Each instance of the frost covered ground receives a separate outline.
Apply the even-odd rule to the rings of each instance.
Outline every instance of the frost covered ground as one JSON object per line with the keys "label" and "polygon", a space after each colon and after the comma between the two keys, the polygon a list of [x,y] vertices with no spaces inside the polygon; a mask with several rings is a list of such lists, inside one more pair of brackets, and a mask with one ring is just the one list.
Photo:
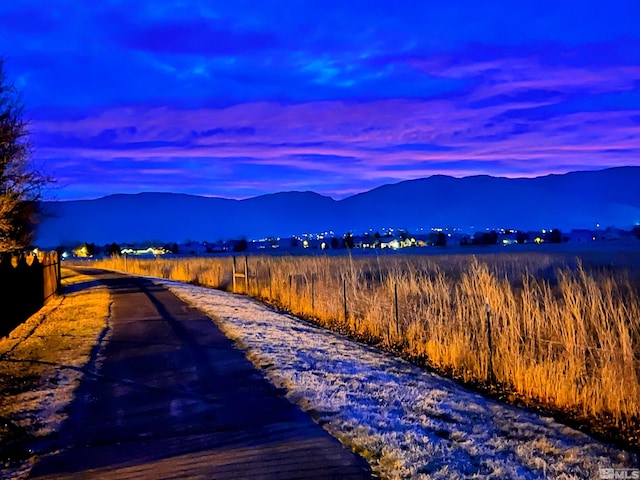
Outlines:
{"label": "frost covered ground", "polygon": [[[552,419],[487,399],[448,380],[331,332],[316,327],[289,315],[279,313],[247,297],[160,279],[154,279],[194,306],[216,319],[223,331],[245,349],[248,356],[276,386],[286,389],[288,398],[306,410],[333,435],[368,459],[375,473],[383,478],[449,479],[454,478],[541,478],[574,479],[613,478],[614,471],[601,469],[636,469],[640,464],[637,457],[597,441]],[[636,475],[630,471],[617,470],[620,475]]]}

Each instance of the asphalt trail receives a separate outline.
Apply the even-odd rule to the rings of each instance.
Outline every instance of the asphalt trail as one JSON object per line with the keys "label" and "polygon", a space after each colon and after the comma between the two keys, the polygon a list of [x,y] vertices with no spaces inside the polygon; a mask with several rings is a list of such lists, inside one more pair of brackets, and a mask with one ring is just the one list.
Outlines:
{"label": "asphalt trail", "polygon": [[85,376],[71,405],[69,417],[60,430],[57,451],[40,458],[31,471],[30,478],[103,478],[116,479],[163,478],[243,479],[248,478],[283,479],[351,479],[372,478],[367,463],[346,449],[271,385],[206,315],[192,308],[165,289],[141,278],[82,268],[82,273],[96,277],[86,285],[107,284],[114,299],[108,334],[104,337],[97,353],[97,367],[93,375]]}

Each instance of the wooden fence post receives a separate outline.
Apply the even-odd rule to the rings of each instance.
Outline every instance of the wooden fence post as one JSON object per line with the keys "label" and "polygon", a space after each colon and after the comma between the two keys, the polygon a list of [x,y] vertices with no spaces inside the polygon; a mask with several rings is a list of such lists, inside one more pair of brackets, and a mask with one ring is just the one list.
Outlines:
{"label": "wooden fence post", "polygon": [[61,279],[61,256],[60,254],[56,252],[57,270],[56,274],[57,276],[57,289],[56,293],[61,293],[62,286]]}
{"label": "wooden fence post", "polygon": [[232,261],[233,259],[232,266],[232,293],[236,293],[236,257],[232,255]]}
{"label": "wooden fence post", "polygon": [[249,274],[248,261],[248,257],[249,256],[245,255],[245,294],[249,296]]}

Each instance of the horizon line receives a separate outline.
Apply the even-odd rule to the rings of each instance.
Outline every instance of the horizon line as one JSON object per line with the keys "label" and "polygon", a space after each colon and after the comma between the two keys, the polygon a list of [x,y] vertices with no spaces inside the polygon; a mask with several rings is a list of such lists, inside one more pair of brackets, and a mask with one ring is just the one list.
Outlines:
{"label": "horizon line", "polygon": [[629,168],[640,168],[640,165],[623,165],[585,170],[585,169],[560,172],[550,172],[531,175],[515,174],[516,176],[483,174],[465,175],[458,176],[454,175],[437,173],[428,176],[396,181],[394,182],[384,183],[372,188],[348,194],[342,197],[337,198],[331,195],[318,192],[314,190],[284,190],[264,193],[252,196],[238,197],[225,197],[220,195],[199,193],[193,193],[170,191],[155,191],[155,190],[131,192],[120,192],[108,193],[98,196],[58,199],[53,198],[47,199],[41,199],[41,202],[46,203],[80,201],[93,201],[115,196],[127,196],[157,194],[166,195],[176,195],[236,201],[248,200],[266,196],[291,193],[310,193],[331,199],[335,201],[339,201],[375,190],[390,185],[397,185],[403,183],[429,179],[435,177],[445,177],[455,179],[464,179],[482,177],[486,177],[511,180],[544,178],[554,176],[562,176],[571,174],[597,172]]}

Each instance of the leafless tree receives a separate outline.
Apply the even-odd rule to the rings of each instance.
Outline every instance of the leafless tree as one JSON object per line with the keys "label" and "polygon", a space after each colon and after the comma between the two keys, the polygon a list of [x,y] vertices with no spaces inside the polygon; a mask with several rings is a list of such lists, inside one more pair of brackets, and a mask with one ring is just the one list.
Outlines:
{"label": "leafless tree", "polygon": [[23,117],[24,107],[20,93],[8,79],[5,72],[3,59],[0,57],[0,253],[24,248],[31,243],[40,199],[44,186],[50,182],[49,178],[33,167],[31,160],[31,147],[28,136],[28,123]]}

